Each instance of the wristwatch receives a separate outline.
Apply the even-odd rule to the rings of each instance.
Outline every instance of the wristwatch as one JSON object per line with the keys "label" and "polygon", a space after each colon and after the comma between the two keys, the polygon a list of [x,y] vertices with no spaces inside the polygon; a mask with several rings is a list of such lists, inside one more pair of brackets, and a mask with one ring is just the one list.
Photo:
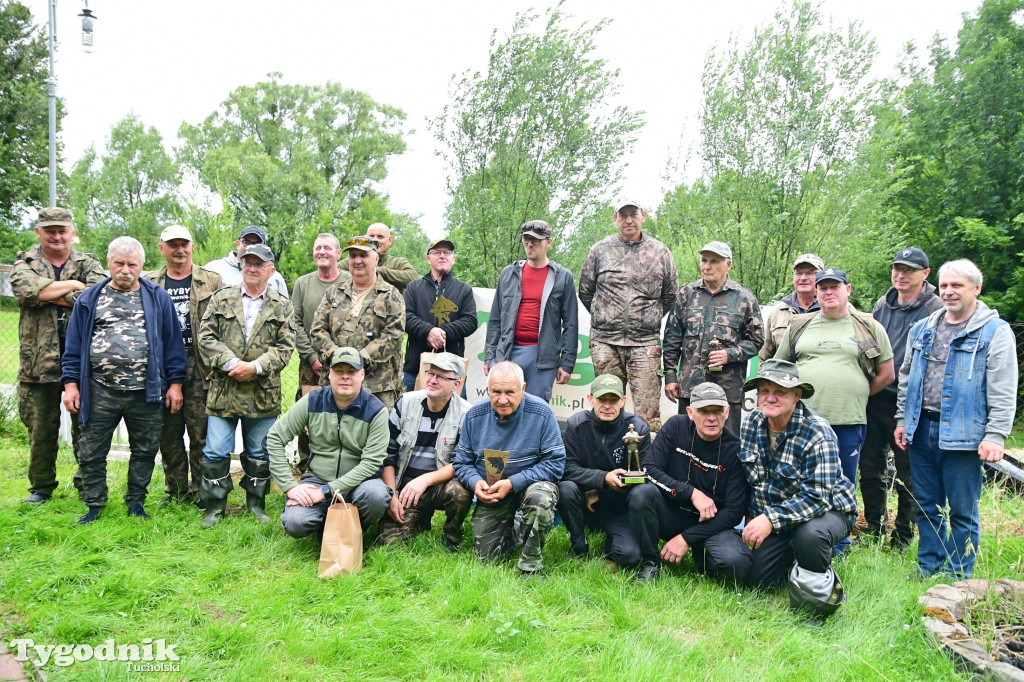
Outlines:
{"label": "wristwatch", "polygon": [[328,498],[332,497],[332,491],[329,484],[324,484],[320,489],[324,496]]}

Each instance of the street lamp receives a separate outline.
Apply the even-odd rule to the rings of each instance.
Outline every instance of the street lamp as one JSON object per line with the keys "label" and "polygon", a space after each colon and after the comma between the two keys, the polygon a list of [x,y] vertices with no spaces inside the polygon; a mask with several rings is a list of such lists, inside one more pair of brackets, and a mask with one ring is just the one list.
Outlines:
{"label": "street lamp", "polygon": [[[49,206],[55,206],[57,202],[56,191],[56,131],[57,127],[56,112],[55,42],[56,36],[56,10],[57,0],[48,0],[49,12],[49,26],[48,37],[49,59],[48,95],[49,113]],[[87,52],[93,52],[93,37],[94,23],[97,18],[88,7],[88,0],[85,0],[85,7],[79,16],[83,17],[82,22],[82,49]]]}

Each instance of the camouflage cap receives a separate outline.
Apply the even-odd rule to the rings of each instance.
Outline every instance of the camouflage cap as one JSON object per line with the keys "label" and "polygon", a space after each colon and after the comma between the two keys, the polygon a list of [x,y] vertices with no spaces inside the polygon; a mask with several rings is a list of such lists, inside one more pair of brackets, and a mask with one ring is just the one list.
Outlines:
{"label": "camouflage cap", "polygon": [[521,227],[521,234],[524,236],[531,236],[540,239],[552,239],[552,228],[547,222],[539,220],[535,220],[523,224]]}
{"label": "camouflage cap", "polygon": [[192,237],[188,229],[180,225],[172,225],[167,227],[160,233],[160,242],[167,242],[176,239],[181,239],[189,241],[193,241]]}
{"label": "camouflage cap", "polygon": [[624,395],[624,389],[621,380],[617,377],[611,374],[604,374],[599,376],[592,382],[590,393],[592,397],[599,398],[608,394],[612,394],[621,399]]}
{"label": "camouflage cap", "polygon": [[794,268],[802,264],[811,264],[817,271],[824,270],[824,265],[823,260],[815,254],[811,253],[805,253],[796,258],[793,265]]}
{"label": "camouflage cap", "polygon": [[247,236],[252,235],[259,237],[262,243],[266,243],[268,238],[267,232],[262,228],[254,225],[250,225],[242,229],[238,238],[240,240]]}
{"label": "camouflage cap", "polygon": [[766,380],[786,388],[798,387],[802,389],[802,398],[809,398],[815,393],[814,388],[810,383],[801,382],[796,364],[783,360],[772,358],[761,362],[757,376],[745,382],[743,386],[744,391],[755,390],[760,380]]}
{"label": "camouflage cap", "polygon": [[440,246],[446,246],[453,252],[455,251],[455,247],[454,243],[450,240],[446,238],[440,238],[434,240],[429,243],[426,252],[427,250],[428,255],[431,251]]}
{"label": "camouflage cap", "polygon": [[355,348],[349,347],[339,347],[332,353],[330,365],[332,368],[340,364],[346,364],[357,370],[363,369],[363,361],[359,353]]}
{"label": "camouflage cap", "polygon": [[703,246],[698,252],[698,254],[705,252],[711,252],[721,256],[728,260],[732,260],[732,254],[731,249],[728,244],[720,241],[712,241]]}
{"label": "camouflage cap", "polygon": [[36,227],[57,226],[63,226],[74,227],[73,217],[71,212],[67,209],[58,207],[48,207],[39,209]]}
{"label": "camouflage cap", "polygon": [[729,405],[725,391],[719,385],[711,382],[704,382],[694,387],[690,392],[689,398],[690,402],[689,406],[696,409],[711,405],[715,405],[723,407],[727,407]]}
{"label": "camouflage cap", "polygon": [[354,249],[366,252],[377,252],[380,243],[374,237],[366,235],[360,236],[352,237],[348,239],[347,244],[344,248],[345,251]]}
{"label": "camouflage cap", "polygon": [[243,257],[254,256],[265,262],[274,262],[274,255],[270,248],[263,244],[254,244],[245,249]]}
{"label": "camouflage cap", "polygon": [[456,379],[461,379],[465,369],[465,365],[463,359],[453,353],[444,352],[435,354],[435,357],[426,362],[431,366],[444,371],[452,372]]}

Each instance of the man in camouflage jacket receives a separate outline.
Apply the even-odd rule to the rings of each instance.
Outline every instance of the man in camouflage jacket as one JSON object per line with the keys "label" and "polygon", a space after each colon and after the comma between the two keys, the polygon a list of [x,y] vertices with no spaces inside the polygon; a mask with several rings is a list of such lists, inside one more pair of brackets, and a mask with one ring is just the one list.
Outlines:
{"label": "man in camouflage jacket", "polygon": [[[347,253],[352,279],[329,287],[315,314],[310,333],[310,340],[325,367],[336,348],[349,346],[357,349],[363,359],[365,374],[364,387],[383,402],[390,411],[402,390],[402,344],[405,327],[405,306],[403,297],[395,288],[376,273],[377,254],[375,239],[365,236],[348,239]],[[330,382],[327,373],[322,373],[320,380],[321,387]]]}
{"label": "man in camouflage jacket", "polygon": [[678,289],[678,276],[671,251],[661,242],[643,233],[641,229],[647,215],[636,200],[619,200],[613,219],[620,233],[605,238],[592,247],[584,263],[579,282],[579,299],[591,314],[590,349],[595,375],[613,374],[626,384],[627,376],[634,403],[634,412],[655,432],[661,428],[659,408],[662,377],[660,338],[662,319],[671,307]]}
{"label": "man in camouflage jacket", "polygon": [[213,369],[207,401],[208,431],[201,471],[200,497],[207,505],[203,526],[211,527],[224,512],[231,487],[230,458],[234,446],[236,425],[241,419],[244,450],[240,458],[244,474],[240,486],[247,491],[247,509],[263,523],[270,521],[263,511],[270,475],[265,445],[266,435],[281,409],[281,372],[290,359],[295,343],[291,322],[293,310],[289,298],[267,284],[274,271],[273,254],[263,243],[248,247],[243,257],[243,284],[225,287],[214,294],[200,325],[199,344],[200,358]]}
{"label": "man in camouflage jacket", "polygon": [[[85,288],[103,280],[105,276],[101,263],[91,255],[79,252],[72,248],[75,232],[72,215],[66,208],[48,207],[39,210],[35,231],[40,244],[19,255],[11,272],[11,285],[19,306],[19,355],[18,392],[20,417],[29,433],[29,496],[25,503],[40,503],[48,500],[58,485],[56,467],[61,399],[63,388],[61,362],[68,319],[75,300]],[[72,438],[77,462],[79,427],[77,420],[72,419]],[[81,480],[76,472],[75,487],[82,491]]]}
{"label": "man in camouflage jacket", "polygon": [[[220,274],[196,265],[192,258],[193,242],[190,232],[184,226],[172,225],[162,230],[158,247],[166,262],[160,268],[145,275],[146,279],[167,290],[172,299],[181,329],[187,357],[188,371],[183,388],[183,407],[175,413],[164,407],[160,449],[165,478],[165,492],[173,499],[196,498],[203,450],[206,441],[207,421],[206,406],[210,369],[198,355],[198,336],[201,321],[213,295],[223,284]],[[187,430],[189,439],[187,458],[183,436]]]}
{"label": "man in camouflage jacket", "polygon": [[702,278],[686,285],[679,290],[666,323],[663,351],[666,397],[678,402],[680,414],[686,413],[690,391],[702,382],[716,383],[725,390],[730,409],[727,426],[735,435],[739,435],[743,397],[742,387],[746,377],[748,360],[757,354],[764,341],[763,325],[759,305],[750,291],[729,277],[732,264],[731,249],[726,243],[714,241],[699,251]]}

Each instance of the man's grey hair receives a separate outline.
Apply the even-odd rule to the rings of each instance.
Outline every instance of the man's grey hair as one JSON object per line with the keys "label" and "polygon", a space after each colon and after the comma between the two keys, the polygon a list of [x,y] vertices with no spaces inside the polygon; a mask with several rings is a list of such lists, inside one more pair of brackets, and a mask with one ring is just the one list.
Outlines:
{"label": "man's grey hair", "polygon": [[966,277],[973,286],[981,286],[983,282],[983,276],[979,268],[973,262],[968,259],[959,259],[944,263],[939,269],[938,274],[938,278],[940,281],[945,273],[950,272]]}
{"label": "man's grey hair", "polygon": [[521,390],[525,385],[525,380],[522,368],[514,362],[510,361],[502,361],[494,365],[490,371],[490,377],[514,377],[518,380]]}
{"label": "man's grey hair", "polygon": [[335,235],[328,233],[320,233],[315,238],[314,242],[324,239],[328,239],[333,241],[335,249],[340,251],[341,247],[339,239]]}
{"label": "man's grey hair", "polygon": [[145,253],[144,248],[139,241],[129,236],[122,236],[116,238],[109,243],[107,254],[107,260],[111,260],[116,252],[126,256],[138,256],[140,263],[145,263]]}

